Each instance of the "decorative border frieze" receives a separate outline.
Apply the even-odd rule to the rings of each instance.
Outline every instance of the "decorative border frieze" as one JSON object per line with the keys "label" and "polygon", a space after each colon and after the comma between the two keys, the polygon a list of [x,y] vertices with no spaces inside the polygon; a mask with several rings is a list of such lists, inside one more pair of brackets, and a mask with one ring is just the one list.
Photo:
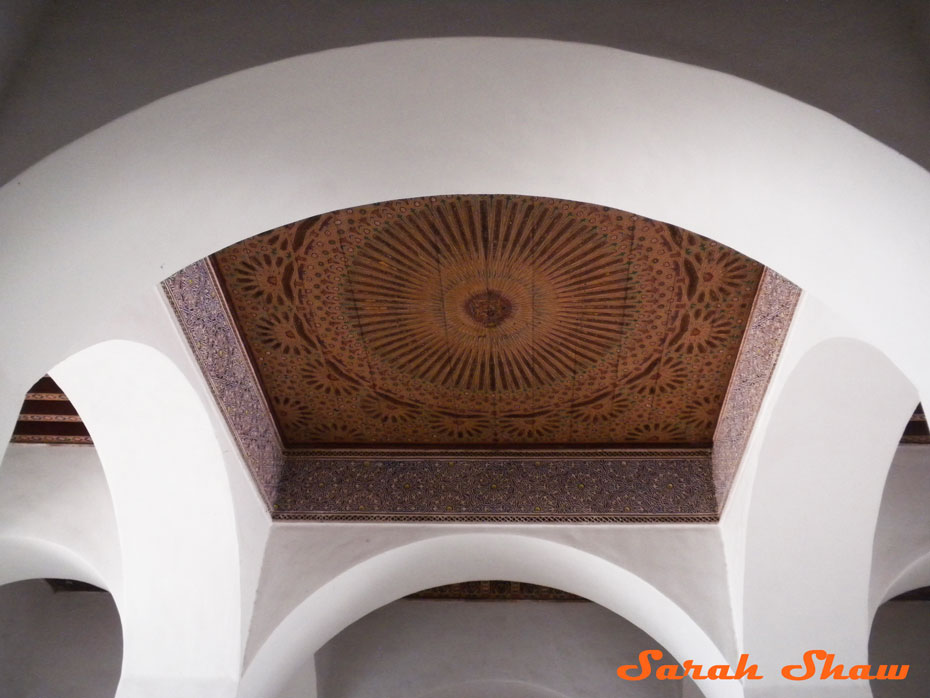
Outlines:
{"label": "decorative border frieze", "polygon": [[734,477],[742,459],[771,377],[779,356],[801,293],[800,288],[767,267],[763,274],[721,411],[714,437],[713,458],[713,477],[718,503],[718,511],[722,509]]}
{"label": "decorative border frieze", "polygon": [[582,517],[574,520],[647,515],[712,514],[716,506],[711,475],[711,460],[707,457],[668,459],[659,458],[539,459],[527,455],[517,458],[398,458],[363,460],[297,457],[289,455],[275,506],[276,516],[295,515],[305,518],[370,516],[433,517],[466,516],[473,520],[497,520],[502,516],[524,516],[536,521],[541,517]]}
{"label": "decorative border frieze", "polygon": [[200,259],[162,282],[163,289],[214,397],[269,508],[273,506],[284,465],[284,456],[280,438],[262,391],[208,261]]}
{"label": "decorative border frieze", "polygon": [[473,448],[451,447],[431,447],[399,447],[301,448],[287,449],[288,457],[307,459],[355,460],[362,459],[410,459],[423,458],[446,460],[499,460],[518,459],[528,461],[537,461],[575,459],[630,459],[661,460],[706,459],[711,457],[712,448],[628,448],[571,446],[562,448],[498,448],[477,447]]}
{"label": "decorative border frieze", "polygon": [[13,443],[45,444],[54,445],[84,445],[93,446],[93,441],[89,435],[32,435],[14,434],[10,440]]}

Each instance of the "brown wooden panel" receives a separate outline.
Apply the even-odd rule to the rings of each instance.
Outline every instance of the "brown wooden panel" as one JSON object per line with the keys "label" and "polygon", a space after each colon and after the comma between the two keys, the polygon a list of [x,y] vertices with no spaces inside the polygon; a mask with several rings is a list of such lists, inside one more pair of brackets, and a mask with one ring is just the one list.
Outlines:
{"label": "brown wooden panel", "polygon": [[29,393],[52,394],[64,395],[63,391],[60,388],[50,376],[45,375],[30,388]]}
{"label": "brown wooden panel", "polygon": [[72,436],[90,436],[83,423],[79,422],[54,422],[32,421],[18,421],[14,429],[14,436],[26,435],[35,436],[51,435]]}
{"label": "brown wooden panel", "polygon": [[276,229],[223,250],[215,256],[215,266],[287,446],[321,444],[524,445],[543,444],[699,444],[710,443],[762,271],[761,265],[715,242],[656,221],[602,206],[525,196],[444,196],[395,201],[337,211]]}
{"label": "brown wooden panel", "polygon": [[61,416],[77,416],[78,414],[71,402],[66,400],[40,400],[26,399],[23,404],[21,410],[21,415],[38,415]]}
{"label": "brown wooden panel", "polygon": [[48,376],[44,376],[30,388],[23,403],[11,441],[22,443],[51,444],[92,444],[91,438],[77,411],[57,384]]}

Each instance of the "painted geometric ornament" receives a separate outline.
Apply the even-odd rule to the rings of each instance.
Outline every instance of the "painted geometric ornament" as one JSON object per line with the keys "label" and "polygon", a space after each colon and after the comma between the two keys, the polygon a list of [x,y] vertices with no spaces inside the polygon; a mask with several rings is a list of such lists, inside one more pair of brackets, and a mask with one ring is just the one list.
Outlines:
{"label": "painted geometric ornament", "polygon": [[735,251],[673,226],[603,206],[527,196],[463,195],[398,200],[337,211],[272,230],[217,253],[212,260],[287,447],[328,444],[431,445],[710,444],[763,269]]}

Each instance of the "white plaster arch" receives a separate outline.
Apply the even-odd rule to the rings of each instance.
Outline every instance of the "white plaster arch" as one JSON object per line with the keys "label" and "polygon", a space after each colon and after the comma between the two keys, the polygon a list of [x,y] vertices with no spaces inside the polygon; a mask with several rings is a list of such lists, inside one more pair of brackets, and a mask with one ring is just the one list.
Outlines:
{"label": "white plaster arch", "polygon": [[235,521],[223,457],[204,406],[182,372],[162,353],[136,342],[113,340],[84,349],[58,365],[50,372],[74,404],[92,436],[111,492],[122,556],[123,588],[118,600],[124,631],[123,671],[117,696],[131,698],[165,692],[165,680],[176,696],[224,696],[233,691],[239,672],[239,563]]}
{"label": "white plaster arch", "polygon": [[[803,650],[826,647],[849,664],[867,663],[870,616],[868,571],[871,567],[873,538],[885,481],[902,427],[917,401],[915,388],[888,357],[863,341],[847,338],[835,338],[817,343],[801,357],[786,380],[768,422],[758,460],[746,529],[743,647],[760,665],[775,668],[798,662]],[[816,695],[821,686],[785,682],[774,669],[762,681],[747,685],[747,695],[781,696]],[[868,686],[856,686],[852,695],[869,695]]]}
{"label": "white plaster arch", "polygon": [[[385,604],[421,589],[476,579],[506,579],[545,585],[565,590],[595,601],[643,629],[682,661],[689,658],[705,665],[728,663],[716,646],[687,613],[643,579],[597,556],[566,545],[521,535],[468,533],[439,536],[401,546],[369,558],[329,581],[294,608],[269,636],[245,671],[238,698],[265,698],[278,695],[301,665],[319,648],[344,627]],[[715,682],[703,687],[708,698],[742,696],[741,686],[735,682]]]}

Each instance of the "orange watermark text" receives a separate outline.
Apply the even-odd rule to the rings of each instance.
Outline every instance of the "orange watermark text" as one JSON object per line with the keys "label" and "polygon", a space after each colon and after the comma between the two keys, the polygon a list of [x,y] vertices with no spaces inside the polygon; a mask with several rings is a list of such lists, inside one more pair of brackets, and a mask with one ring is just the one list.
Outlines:
{"label": "orange watermark text", "polygon": [[[764,678],[757,664],[749,664],[749,654],[741,654],[735,669],[727,664],[711,665],[704,672],[704,666],[689,659],[680,665],[671,663],[657,664],[653,670],[653,662],[659,662],[664,656],[661,650],[654,649],[640,651],[637,664],[621,665],[616,671],[621,680],[638,681],[654,676],[656,680],[682,680],[689,677],[695,680],[758,680]],[[782,666],[781,675],[790,681],[821,680],[901,680],[907,677],[909,665],[878,665],[873,669],[873,665],[854,665],[846,672],[843,664],[835,664],[835,655],[822,650],[811,650],[804,653],[801,664]]]}

